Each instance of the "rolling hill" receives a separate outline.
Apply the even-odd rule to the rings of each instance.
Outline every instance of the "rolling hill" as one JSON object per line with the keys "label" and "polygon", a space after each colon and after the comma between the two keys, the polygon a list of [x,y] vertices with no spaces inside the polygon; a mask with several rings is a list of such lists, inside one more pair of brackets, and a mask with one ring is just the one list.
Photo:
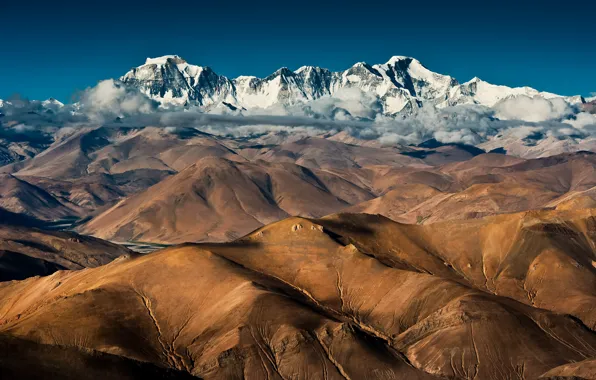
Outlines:
{"label": "rolling hill", "polygon": [[534,378],[564,374],[593,374],[591,362],[596,355],[594,300],[594,262],[595,210],[529,212],[464,221],[452,221],[419,226],[398,224],[378,215],[340,214],[319,219],[290,218],[265,226],[234,242],[222,244],[185,244],[138,257],[121,258],[99,268],[58,272],[50,276],[0,284],[0,332],[4,335],[43,345],[44,349],[62,347],[84,352],[99,352],[179,370],[207,379],[252,378],[316,378],[473,379]]}

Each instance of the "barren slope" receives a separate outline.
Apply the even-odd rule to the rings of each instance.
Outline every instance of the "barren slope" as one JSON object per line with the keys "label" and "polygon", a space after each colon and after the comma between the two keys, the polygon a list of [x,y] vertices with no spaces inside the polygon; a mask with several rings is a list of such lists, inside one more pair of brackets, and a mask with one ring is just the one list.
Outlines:
{"label": "barren slope", "polygon": [[374,197],[369,192],[329,173],[317,173],[309,169],[292,164],[273,164],[265,162],[251,163],[239,163],[217,158],[205,158],[177,174],[140,193],[121,202],[96,217],[82,227],[82,232],[104,238],[116,240],[134,240],[160,242],[211,241],[231,240],[270,222],[276,221],[290,215],[299,215],[318,217],[341,210],[352,203],[357,203]]}
{"label": "barren slope", "polygon": [[596,199],[592,190],[596,184],[596,159],[593,153],[581,152],[580,153],[528,160],[496,154],[485,154],[477,156],[470,160],[421,171],[408,168],[397,169],[393,168],[379,170],[372,178],[373,187],[382,193],[378,198],[347,208],[348,212],[378,213],[397,221],[408,223],[431,223],[447,220],[476,218],[489,215],[555,207],[561,202],[574,200],[589,207]]}
{"label": "barren slope", "polygon": [[67,202],[63,203],[44,190],[23,180],[8,174],[0,174],[0,207],[8,211],[43,220],[53,220],[60,219],[65,217],[78,215],[81,211],[76,205]]}
{"label": "barren slope", "polygon": [[[22,269],[24,274],[29,272],[30,266],[41,266],[41,272],[36,274],[48,274],[60,269],[79,269],[98,266],[106,264],[118,257],[124,255],[136,255],[135,253],[122,246],[99,239],[70,232],[47,231],[35,228],[13,225],[0,224],[0,251],[2,251],[2,262],[16,269]],[[44,266],[52,270],[43,271]]]}
{"label": "barren slope", "polygon": [[208,379],[250,378],[407,379],[455,378],[460,379],[532,379],[596,357],[594,294],[596,274],[593,265],[596,210],[524,213],[460,222],[447,222],[424,226],[405,226],[378,216],[342,214],[318,220],[290,218],[261,228],[234,243],[185,245],[134,258],[123,258],[101,267],[73,272],[60,272],[48,277],[0,284],[0,332],[44,344],[87,348],[186,371]]}

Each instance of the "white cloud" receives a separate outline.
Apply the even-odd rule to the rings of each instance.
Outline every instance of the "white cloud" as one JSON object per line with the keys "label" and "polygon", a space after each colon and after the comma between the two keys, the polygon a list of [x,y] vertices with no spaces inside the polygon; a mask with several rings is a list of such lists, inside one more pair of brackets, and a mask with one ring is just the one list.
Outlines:
{"label": "white cloud", "polygon": [[157,110],[157,104],[142,93],[130,89],[118,82],[112,79],[108,79],[100,82],[94,87],[88,89],[82,94],[80,102],[84,111],[92,116],[103,115],[112,115],[119,116],[134,115],[140,113],[149,113]]}
{"label": "white cloud", "polygon": [[566,101],[560,98],[545,99],[541,97],[530,97],[522,95],[505,99],[499,102],[494,106],[495,112],[495,116],[504,120],[521,120],[531,122],[539,122],[567,117],[573,113],[572,109]]}
{"label": "white cloud", "polygon": [[508,132],[508,136],[514,137],[520,139],[520,140],[532,135],[543,132],[543,128],[538,126],[533,126],[523,125],[518,127],[510,129]]}
{"label": "white cloud", "polygon": [[13,126],[12,128],[15,132],[22,133],[26,133],[34,130],[35,128],[29,125],[24,124],[20,123]]}
{"label": "white cloud", "polygon": [[[139,126],[146,125],[161,126],[173,132],[179,127],[195,127],[209,133],[239,137],[269,134],[283,134],[297,136],[310,136],[343,130],[360,139],[377,140],[383,144],[414,144],[433,138],[446,143],[462,143],[477,145],[503,134],[523,139],[529,136],[551,136],[555,138],[596,136],[596,116],[578,110],[561,99],[546,99],[535,97],[519,96],[505,99],[492,108],[476,105],[462,105],[440,109],[428,106],[417,109],[413,115],[393,117],[382,115],[378,97],[355,88],[339,91],[335,97],[324,97],[307,103],[284,106],[279,105],[265,109],[239,110],[233,111],[224,105],[212,106],[207,110],[197,106],[185,107],[158,108],[156,103],[140,92],[133,90],[114,80],[105,80],[81,93],[80,108],[67,105],[54,114],[41,116],[54,118],[56,125],[70,127],[84,118],[88,121],[101,122],[112,120],[117,116],[123,116],[121,126]],[[39,104],[32,102],[22,102],[26,106],[3,108],[3,112],[16,117],[22,126],[17,127],[24,132],[30,133],[28,128],[41,117],[28,111],[39,109]]]}
{"label": "white cloud", "polygon": [[373,94],[364,92],[357,88],[344,88],[337,91],[333,97],[328,96],[317,99],[308,103],[308,107],[317,114],[330,116],[337,120],[345,120],[353,118],[368,119],[374,119],[382,110],[381,104],[377,96]]}
{"label": "white cloud", "polygon": [[584,112],[582,112],[574,116],[576,117],[566,121],[566,123],[570,124],[572,126],[577,129],[583,129],[588,126],[596,126],[596,115]]}

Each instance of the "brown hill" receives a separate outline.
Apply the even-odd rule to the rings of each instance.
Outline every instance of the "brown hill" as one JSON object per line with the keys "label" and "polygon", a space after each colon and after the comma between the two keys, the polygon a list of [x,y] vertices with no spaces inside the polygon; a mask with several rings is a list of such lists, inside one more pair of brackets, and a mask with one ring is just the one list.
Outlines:
{"label": "brown hill", "polygon": [[207,379],[253,378],[258,379],[320,378],[333,379],[505,379],[509,378],[532,379],[548,373],[566,373],[596,357],[595,268],[596,210],[576,211],[547,211],[498,216],[461,222],[455,221],[420,226],[402,225],[379,216],[342,214],[317,220],[290,218],[261,228],[234,243],[185,245],[134,258],[123,258],[101,267],[0,284],[0,333],[46,345],[60,345],[79,350],[93,350],[182,370]]}
{"label": "brown hill", "polygon": [[78,215],[81,211],[75,204],[64,204],[43,189],[22,180],[9,174],[0,174],[0,207],[8,211],[32,217],[43,220],[55,220]]}
{"label": "brown hill", "polygon": [[561,379],[575,380],[592,379],[596,378],[596,359],[589,359],[575,363],[566,364],[555,368],[540,377],[546,379]]}
{"label": "brown hill", "polygon": [[162,128],[150,127],[136,128],[120,127],[116,125],[98,127],[90,126],[82,127],[62,139],[57,139],[48,149],[29,159],[3,167],[1,171],[7,173],[19,173],[20,176],[43,177],[62,180],[84,177],[90,174],[103,173],[115,174],[139,170],[159,170],[167,172],[176,172],[204,157],[212,156],[236,159],[241,161],[246,160],[227,147],[216,137],[191,129],[184,129],[172,131]]}
{"label": "brown hill", "polygon": [[119,245],[95,238],[81,235],[71,232],[48,231],[30,227],[13,225],[0,224],[0,250],[2,254],[0,265],[5,265],[15,269],[10,273],[21,271],[26,274],[35,267],[39,275],[48,274],[60,269],[78,269],[95,267],[106,264],[123,255],[136,255],[135,253]]}
{"label": "brown hill", "polygon": [[581,191],[572,191],[561,197],[552,202],[551,202],[550,206],[554,206],[559,210],[577,210],[589,208],[596,208],[596,186],[587,190]]}
{"label": "brown hill", "polygon": [[[85,126],[56,134],[55,141],[49,148],[31,158],[3,167],[2,171],[13,173],[15,177],[5,177],[0,186],[0,207],[47,221],[77,216],[83,222],[95,218],[80,231],[111,239],[175,243],[187,241],[229,241],[263,225],[291,215],[317,217],[336,212],[379,213],[400,222],[429,224],[446,220],[477,218],[482,216],[544,208],[589,207],[596,199],[589,190],[596,186],[596,154],[580,152],[530,160],[495,153],[482,154],[482,150],[462,144],[444,144],[432,139],[417,146],[383,146],[340,135],[299,138],[290,134],[277,134],[273,144],[256,144],[265,138],[251,136],[239,138],[214,136],[191,128],[122,127],[118,122],[99,127]],[[203,168],[207,161],[214,175],[207,175],[215,185],[207,182]]]}
{"label": "brown hill", "polygon": [[168,130],[156,127],[147,127],[129,132],[122,133],[110,144],[94,152],[92,156],[93,161],[89,166],[89,172],[121,173],[134,170],[145,169],[161,170],[173,172],[180,171],[204,157],[220,157],[240,161],[245,161],[245,159],[226,146],[223,139],[201,132],[195,129],[182,129]]}
{"label": "brown hill", "polygon": [[318,217],[340,211],[380,214],[401,222],[426,224],[447,220],[476,218],[489,215],[555,207],[560,203],[581,193],[583,197],[582,204],[590,205],[593,193],[588,191],[596,186],[596,156],[587,152],[541,159],[527,160],[496,154],[481,154],[470,160],[437,167],[374,165],[363,167],[354,166],[341,169],[310,169],[290,163],[273,163],[265,161],[239,162],[216,158],[205,158],[177,174],[144,191],[139,192],[105,211],[83,226],[79,231],[108,239],[149,241],[167,243],[178,243],[188,241],[229,241],[256,228],[291,215]]}
{"label": "brown hill", "polygon": [[23,175],[49,177],[58,179],[62,179],[79,177],[88,173],[87,166],[93,160],[90,156],[96,150],[110,143],[110,138],[113,133],[117,133],[117,129],[111,128],[82,127],[73,133],[57,139],[47,149],[31,158],[1,168],[1,171],[7,173],[14,173],[19,172]]}
{"label": "brown hill", "polygon": [[350,214],[329,217],[318,221],[328,229],[339,236],[349,236],[348,240],[362,250],[391,266],[406,268],[410,266],[421,272],[437,274],[454,279],[486,292],[511,298],[529,305],[575,316],[591,329],[596,329],[596,315],[592,306],[595,300],[596,253],[594,239],[596,231],[596,209],[565,211],[537,211],[503,215],[460,221],[449,221],[420,226],[399,224],[379,216]]}
{"label": "brown hill", "polygon": [[56,198],[77,206],[84,210],[83,215],[90,216],[128,196],[144,190],[174,173],[172,172],[147,169],[138,169],[122,173],[112,174],[98,173],[74,179],[64,180],[42,177],[33,177],[21,176],[22,179],[46,191]]}
{"label": "brown hill", "polygon": [[585,152],[528,160],[496,154],[485,154],[477,156],[470,160],[427,170],[419,171],[408,168],[390,168],[375,174],[372,184],[382,195],[372,200],[344,209],[348,212],[381,214],[397,221],[409,223],[431,223],[446,220],[475,218],[490,215],[554,207],[565,200],[581,196],[582,200],[574,200],[589,207],[596,198],[592,190],[596,184],[596,157],[593,153]]}
{"label": "brown hill", "polygon": [[[421,205],[431,199],[436,202],[439,199],[451,196],[441,192],[432,187],[421,184],[405,184],[400,186],[394,186],[393,189],[382,195],[371,200],[357,204],[346,209],[347,212],[373,214],[380,214],[391,218],[395,220],[406,219],[403,216],[413,209],[416,210],[417,206]],[[420,213],[413,212],[417,217]],[[418,222],[423,221],[419,218]]]}
{"label": "brown hill", "polygon": [[273,162],[284,162],[293,163],[310,168],[323,169],[339,169],[356,168],[380,164],[400,167],[407,166],[427,167],[425,163],[419,159],[402,155],[400,149],[390,148],[376,148],[349,144],[317,137],[310,137],[304,139],[271,147],[263,147],[249,156],[244,149],[240,151],[252,160],[263,160]]}
{"label": "brown hill", "polygon": [[[179,129],[173,130],[152,127],[134,128],[124,128],[115,124],[101,127],[83,126],[61,138],[56,137],[56,141],[43,152],[31,158],[1,168],[0,172],[15,174],[18,178],[44,190],[60,202],[77,209],[77,215],[89,218],[125,197],[143,190],[205,157],[223,157],[238,161],[247,161],[225,145],[225,140],[191,129]],[[23,202],[19,210],[30,213],[35,211],[36,205]]]}
{"label": "brown hill", "polygon": [[261,226],[291,215],[318,217],[341,210],[349,205],[373,198],[372,194],[330,173],[321,173],[293,164],[273,164],[265,162],[251,163],[240,163],[218,158],[206,158],[150,188],[119,203],[93,219],[81,228],[81,232],[112,240],[133,240],[171,243],[204,240],[213,241],[232,240]]}

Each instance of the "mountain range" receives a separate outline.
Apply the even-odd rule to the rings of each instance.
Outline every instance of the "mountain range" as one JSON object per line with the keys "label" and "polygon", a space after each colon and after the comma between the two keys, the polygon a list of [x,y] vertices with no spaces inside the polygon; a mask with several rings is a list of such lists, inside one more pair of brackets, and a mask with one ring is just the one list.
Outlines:
{"label": "mountain range", "polygon": [[[233,79],[217,74],[212,68],[194,65],[175,55],[155,58],[148,58],[144,65],[134,68],[120,78],[122,82],[135,88],[164,105],[184,105],[195,104],[209,108],[224,106],[232,110],[264,108],[308,103],[327,96],[336,96],[348,90],[358,90],[375,97],[380,113],[391,115],[411,113],[425,104],[442,107],[464,104],[478,104],[491,107],[501,100],[520,95],[532,97],[537,96],[549,99],[561,96],[552,93],[540,92],[529,87],[513,88],[491,84],[476,78],[461,84],[453,77],[432,72],[414,58],[396,55],[383,64],[370,65],[364,62],[357,63],[345,71],[335,72],[320,67],[304,66],[294,71],[284,67],[264,78],[243,75]],[[581,96],[562,97],[573,104],[586,102]]]}
{"label": "mountain range", "polygon": [[[386,64],[370,65],[361,62],[341,73],[315,67],[302,67],[295,71],[284,68],[265,78],[247,77],[225,78],[209,68],[192,65],[175,55],[147,59],[145,64],[129,71],[117,81],[105,81],[87,91],[79,103],[66,105],[54,99],[31,103],[20,99],[2,102],[0,122],[0,208],[48,224],[71,226],[78,231],[111,240],[174,243],[189,241],[230,241],[264,225],[291,216],[316,218],[342,211],[377,213],[405,223],[432,222],[558,206],[560,202],[581,197],[581,204],[591,204],[594,158],[588,153],[596,150],[596,140],[590,133],[595,101],[579,97],[564,97],[527,88],[513,88],[491,85],[476,78],[463,84],[449,76],[433,73],[412,57],[394,56]],[[346,103],[333,103],[334,125],[308,128],[321,119],[302,117],[297,128],[284,126],[285,118],[244,123],[253,114],[281,107],[291,112],[293,106],[314,110],[339,97]],[[351,100],[372,97],[373,118],[383,114],[404,124],[359,124],[340,115],[351,116],[358,107]],[[435,124],[442,126],[420,143],[389,142],[373,135],[380,130],[387,135],[416,128],[433,130]],[[139,115],[117,113],[148,100],[161,106],[142,110]],[[238,115],[197,125],[193,120],[207,114],[230,113]],[[95,106],[105,109],[117,108],[116,113],[84,116]],[[429,108],[447,111],[425,116]],[[552,117],[541,122],[534,112]],[[192,123],[175,124],[184,115]],[[485,107],[462,113],[466,106]],[[454,135],[459,137],[455,142],[441,141]],[[272,125],[262,129],[263,121]]]}
{"label": "mountain range", "polygon": [[589,206],[594,198],[596,160],[591,152],[549,150],[536,158],[524,158],[485,150],[465,144],[447,144],[429,140],[417,146],[380,146],[356,139],[343,132],[313,137],[274,133],[251,138],[236,138],[216,136],[190,128],[172,130],[156,127],[120,127],[112,125],[83,127],[53,136],[57,139],[40,153],[0,167],[0,208],[46,223],[73,225],[79,232],[121,242],[179,243],[189,241],[229,241],[264,225],[290,216],[319,217],[342,211],[377,213],[405,223],[428,223],[445,220],[464,219],[529,209],[558,207],[576,200]]}
{"label": "mountain range", "polygon": [[0,377],[14,379],[311,379],[339,380],[442,379],[595,379],[596,367],[596,100],[493,85],[475,78],[465,83],[430,71],[414,58],[395,56],[384,64],[359,63],[341,73],[315,67],[283,68],[265,78],[220,76],[208,67],[192,66],[176,55],[152,58],[118,79],[107,79],[84,91],[77,102],[0,100]]}

